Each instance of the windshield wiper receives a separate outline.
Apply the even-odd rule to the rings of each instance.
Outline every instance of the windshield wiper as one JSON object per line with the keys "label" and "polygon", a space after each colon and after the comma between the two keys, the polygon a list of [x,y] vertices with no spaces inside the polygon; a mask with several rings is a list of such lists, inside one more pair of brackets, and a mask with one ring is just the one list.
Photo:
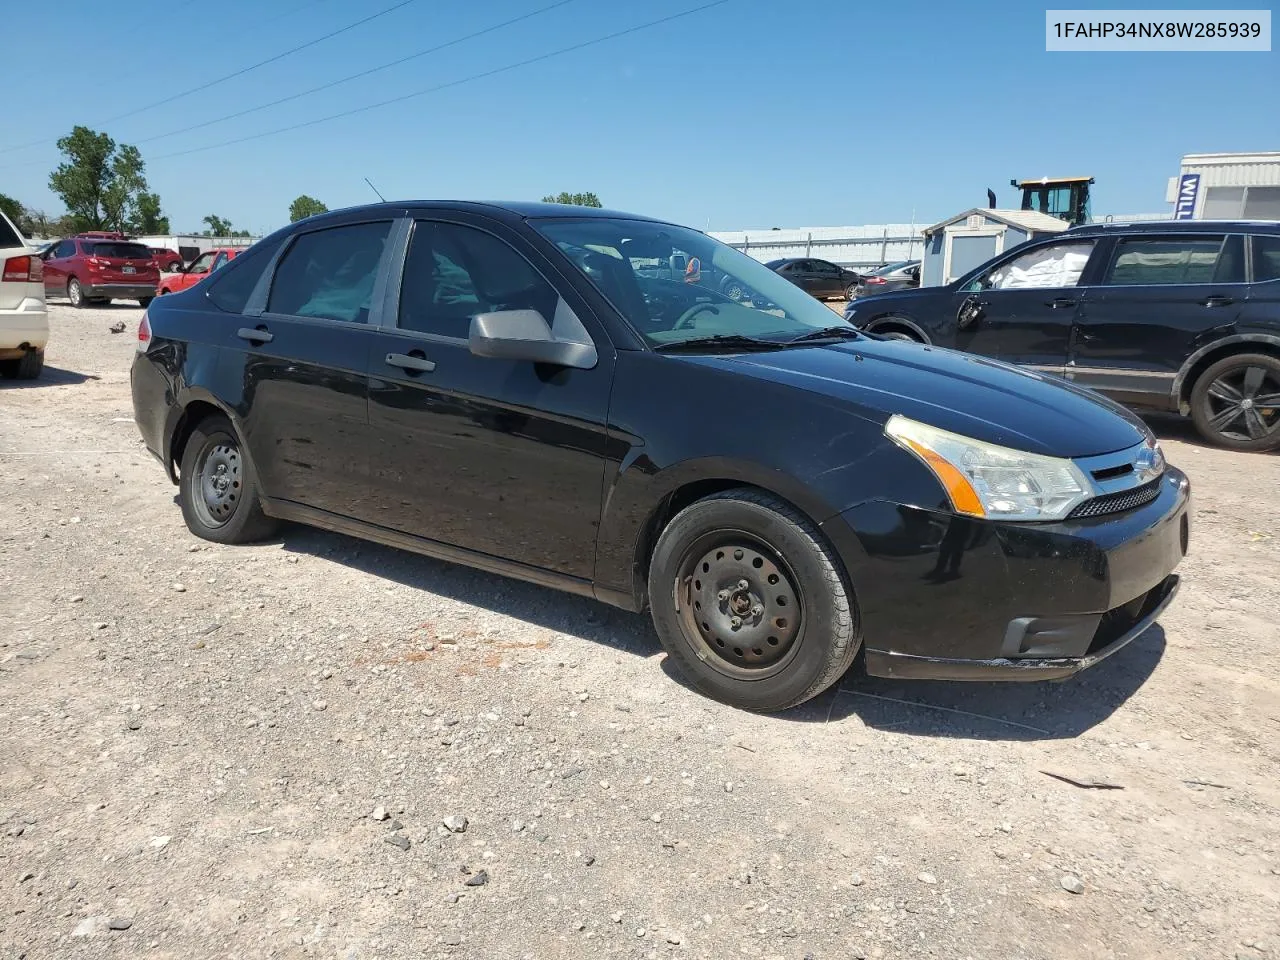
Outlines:
{"label": "windshield wiper", "polygon": [[861,339],[863,335],[850,325],[834,325],[809,332],[788,340],[784,342],[789,345],[831,339]]}
{"label": "windshield wiper", "polygon": [[711,348],[722,348],[730,350],[779,350],[788,342],[756,338],[735,334],[717,334],[658,344],[652,348],[657,352],[672,352],[705,350]]}

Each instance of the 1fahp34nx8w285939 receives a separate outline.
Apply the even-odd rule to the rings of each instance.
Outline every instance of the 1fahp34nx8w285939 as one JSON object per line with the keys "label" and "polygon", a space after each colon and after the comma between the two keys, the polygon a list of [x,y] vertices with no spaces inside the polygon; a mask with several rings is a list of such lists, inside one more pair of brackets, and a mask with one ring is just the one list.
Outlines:
{"label": "1fahp34nx8w285939", "polygon": [[[307,219],[269,236],[190,290],[155,300],[143,318],[131,379],[136,419],[146,443],[178,485],[184,518],[195,535],[227,544],[269,537],[279,519],[307,523],[588,596],[633,611],[649,609],[662,644],[692,684],[713,697],[752,710],[779,710],[803,702],[835,683],[863,649],[867,672],[880,676],[979,679],[1060,679],[1111,654],[1147,628],[1173,597],[1188,541],[1189,487],[1140,420],[1092,392],[988,359],[861,334],[767,267],[694,230],[625,214],[554,205],[412,202],[355,208]],[[737,299],[700,280],[733,276]]]}

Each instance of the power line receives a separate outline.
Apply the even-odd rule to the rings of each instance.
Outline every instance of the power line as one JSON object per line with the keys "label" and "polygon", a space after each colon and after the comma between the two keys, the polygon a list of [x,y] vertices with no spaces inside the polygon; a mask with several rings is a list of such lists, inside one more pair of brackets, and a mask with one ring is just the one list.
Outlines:
{"label": "power line", "polygon": [[196,130],[267,109],[374,74],[516,24],[576,1],[572,0],[557,0],[552,3],[525,14],[400,58],[297,93],[213,119],[168,132],[134,141],[139,144],[148,143]]}
{"label": "power line", "polygon": [[410,93],[315,119],[263,132],[151,158],[150,162],[178,157],[255,140],[312,126],[423,96],[534,64],[699,13],[725,4],[731,0],[714,0],[711,2],[629,28],[566,47],[518,62]]}
{"label": "power line", "polygon": [[[416,2],[416,0],[400,0],[400,2],[322,36],[284,51],[273,56],[192,88],[131,110],[99,122],[99,125],[106,125],[167,104],[235,78],[318,44]],[[6,148],[1,153],[54,142],[49,140],[41,140]]]}

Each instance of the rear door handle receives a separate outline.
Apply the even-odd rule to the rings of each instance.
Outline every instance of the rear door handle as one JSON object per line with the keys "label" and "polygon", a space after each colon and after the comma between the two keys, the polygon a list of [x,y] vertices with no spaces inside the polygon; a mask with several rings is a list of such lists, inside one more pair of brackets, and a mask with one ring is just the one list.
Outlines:
{"label": "rear door handle", "polygon": [[1211,296],[1202,301],[1202,305],[1209,307],[1227,306],[1234,302],[1233,298],[1224,296]]}
{"label": "rear door handle", "polygon": [[412,372],[433,372],[436,366],[435,362],[419,357],[395,353],[388,353],[385,359],[386,365],[397,367]]}
{"label": "rear door handle", "polygon": [[1077,306],[1078,302],[1076,299],[1064,298],[1059,297],[1047,302],[1047,305],[1054,309],[1073,307]]}
{"label": "rear door handle", "polygon": [[274,339],[274,335],[269,332],[264,328],[251,328],[245,327],[240,329],[236,332],[238,337],[247,341],[260,344],[270,342]]}

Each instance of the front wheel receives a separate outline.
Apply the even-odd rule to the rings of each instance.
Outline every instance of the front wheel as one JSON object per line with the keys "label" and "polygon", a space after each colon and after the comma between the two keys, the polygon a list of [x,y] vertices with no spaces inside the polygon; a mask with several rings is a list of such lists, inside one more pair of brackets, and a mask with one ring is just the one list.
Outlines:
{"label": "front wheel", "polygon": [[1194,424],[1203,438],[1216,445],[1241,451],[1262,452],[1280,448],[1280,359],[1266,354],[1239,354],[1219,360],[1204,371],[1196,382],[1191,395],[1191,411]]}
{"label": "front wheel", "polygon": [[184,449],[180,469],[179,495],[184,519],[191,532],[204,539],[221,543],[247,543],[267,538],[274,533],[277,523],[262,512],[256,475],[244,453],[239,439],[229,420],[221,416],[206,418],[195,427]]}
{"label": "front wheel", "polygon": [[709,696],[736,707],[758,711],[779,711],[809,700],[836,682],[851,665],[861,641],[855,600],[833,552],[814,525],[791,506],[762,491],[740,488],[705,497],[680,512],[662,532],[650,563],[648,588],[652,617],[663,646],[692,685]]}

